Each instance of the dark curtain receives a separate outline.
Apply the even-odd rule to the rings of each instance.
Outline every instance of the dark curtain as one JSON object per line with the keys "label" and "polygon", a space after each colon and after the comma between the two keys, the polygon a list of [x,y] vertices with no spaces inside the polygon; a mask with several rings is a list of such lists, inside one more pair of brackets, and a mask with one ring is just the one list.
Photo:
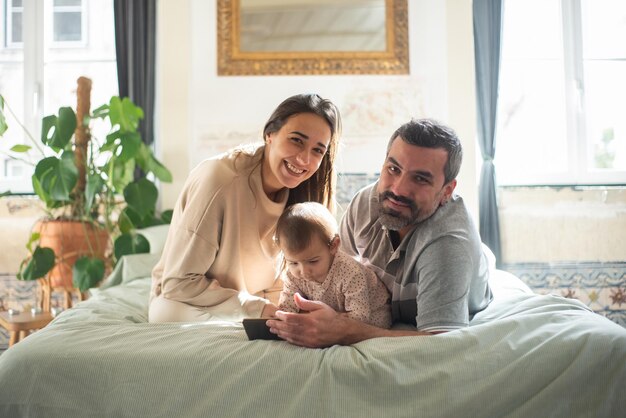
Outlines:
{"label": "dark curtain", "polygon": [[478,138],[483,161],[482,165],[479,190],[479,228],[482,241],[490,248],[496,257],[497,266],[501,267],[501,249],[499,219],[496,195],[496,187],[495,168],[493,162],[496,149],[496,125],[501,43],[501,36],[503,0],[473,0],[473,17],[477,100]]}
{"label": "dark curtain", "polygon": [[156,35],[156,0],[114,0],[114,10],[116,49],[118,81],[120,97],[128,97],[144,110],[144,118],[139,127],[143,141],[147,144],[153,144],[154,138],[155,69]]}

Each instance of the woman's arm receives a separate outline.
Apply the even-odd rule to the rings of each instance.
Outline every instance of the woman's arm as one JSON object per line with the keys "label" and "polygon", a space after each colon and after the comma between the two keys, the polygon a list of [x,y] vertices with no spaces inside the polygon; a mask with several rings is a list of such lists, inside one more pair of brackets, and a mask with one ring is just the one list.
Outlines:
{"label": "woman's arm", "polygon": [[200,307],[209,311],[214,311],[221,316],[228,314],[234,318],[245,317],[260,317],[267,302],[263,299],[237,290],[223,287],[221,277],[206,277],[216,260],[222,238],[222,231],[226,206],[224,192],[231,184],[231,177],[224,173],[219,161],[207,161],[192,172],[176,204],[172,221],[161,260],[152,276],[158,276],[161,292],[164,298]]}

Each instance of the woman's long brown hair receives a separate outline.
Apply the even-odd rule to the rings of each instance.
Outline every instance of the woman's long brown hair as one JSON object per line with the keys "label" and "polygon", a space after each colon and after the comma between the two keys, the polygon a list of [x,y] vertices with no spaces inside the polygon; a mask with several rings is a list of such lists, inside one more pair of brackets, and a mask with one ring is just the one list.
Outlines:
{"label": "woman's long brown hair", "polygon": [[302,113],[313,113],[323,118],[328,124],[331,131],[331,138],[327,150],[317,171],[308,179],[289,191],[287,206],[297,203],[312,201],[322,204],[332,211],[334,210],[333,206],[336,177],[334,169],[334,164],[339,138],[341,134],[341,117],[338,109],[331,101],[322,98],[316,94],[299,94],[286,99],[276,108],[266,123],[263,132],[264,141],[269,134],[279,131],[290,117]]}

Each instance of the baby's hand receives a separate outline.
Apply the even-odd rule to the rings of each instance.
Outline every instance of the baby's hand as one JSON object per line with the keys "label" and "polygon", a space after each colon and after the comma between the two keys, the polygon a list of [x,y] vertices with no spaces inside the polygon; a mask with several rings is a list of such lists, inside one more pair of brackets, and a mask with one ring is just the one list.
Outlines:
{"label": "baby's hand", "polygon": [[271,318],[275,317],[275,312],[277,311],[277,307],[275,305],[271,304],[266,304],[264,308],[263,309],[261,316],[263,318]]}

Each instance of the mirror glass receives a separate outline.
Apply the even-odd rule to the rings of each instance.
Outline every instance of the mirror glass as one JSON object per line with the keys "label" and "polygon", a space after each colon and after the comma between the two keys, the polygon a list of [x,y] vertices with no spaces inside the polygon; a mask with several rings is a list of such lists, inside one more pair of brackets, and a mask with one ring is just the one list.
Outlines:
{"label": "mirror glass", "polygon": [[409,74],[407,0],[217,0],[218,75],[290,75],[313,74]]}
{"label": "mirror glass", "polygon": [[304,52],[309,51],[386,51],[385,0],[356,0],[338,1],[302,0],[240,0],[240,48],[241,52],[278,51]]}

